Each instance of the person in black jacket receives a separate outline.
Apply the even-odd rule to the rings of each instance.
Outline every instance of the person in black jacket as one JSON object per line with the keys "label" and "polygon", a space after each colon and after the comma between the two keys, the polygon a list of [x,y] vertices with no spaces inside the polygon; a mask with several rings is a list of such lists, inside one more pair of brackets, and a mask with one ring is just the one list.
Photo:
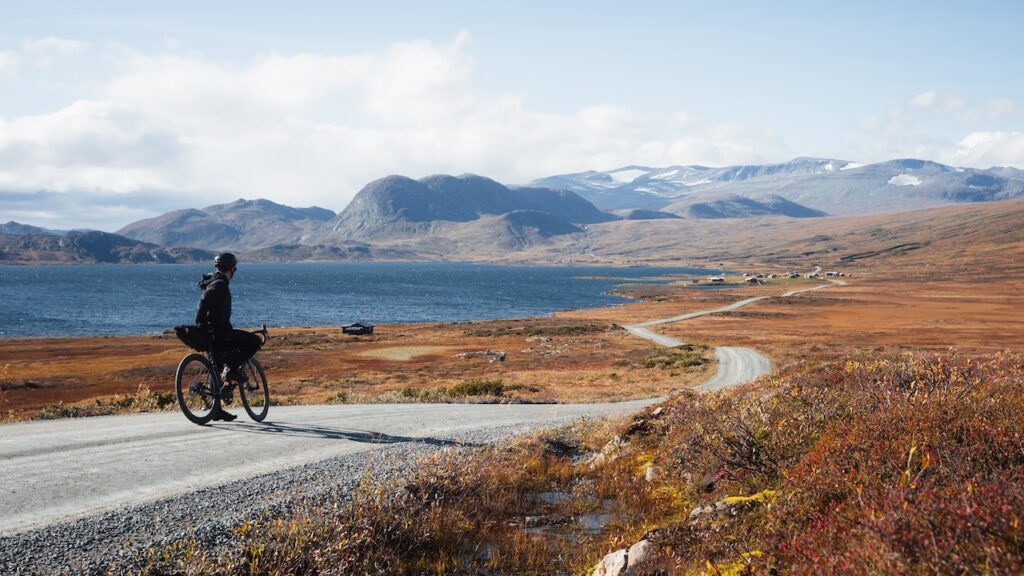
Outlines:
{"label": "person in black jacket", "polygon": [[[237,258],[231,253],[226,252],[216,256],[214,263],[216,269],[214,273],[204,275],[198,286],[204,290],[198,304],[196,324],[212,338],[214,357],[224,364],[222,379],[226,385],[226,389],[230,392],[243,378],[240,368],[256,353],[262,343],[259,337],[249,332],[233,329],[231,322],[231,314],[232,302],[229,284],[237,268]],[[235,416],[222,410],[214,419],[233,421]],[[230,394],[225,400],[230,403]]]}

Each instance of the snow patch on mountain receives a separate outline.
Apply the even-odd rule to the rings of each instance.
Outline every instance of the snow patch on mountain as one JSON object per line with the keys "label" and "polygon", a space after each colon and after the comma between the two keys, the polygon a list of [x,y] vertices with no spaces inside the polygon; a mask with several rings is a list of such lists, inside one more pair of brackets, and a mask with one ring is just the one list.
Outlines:
{"label": "snow patch on mountain", "polygon": [[919,177],[908,174],[902,173],[892,177],[888,180],[888,184],[899,186],[917,186],[923,182]]}
{"label": "snow patch on mountain", "polygon": [[622,183],[630,183],[639,177],[647,174],[651,171],[632,168],[625,168],[607,173],[617,182]]}
{"label": "snow patch on mountain", "polygon": [[842,171],[849,170],[859,168],[866,165],[862,163],[853,162],[849,162],[839,169]]}

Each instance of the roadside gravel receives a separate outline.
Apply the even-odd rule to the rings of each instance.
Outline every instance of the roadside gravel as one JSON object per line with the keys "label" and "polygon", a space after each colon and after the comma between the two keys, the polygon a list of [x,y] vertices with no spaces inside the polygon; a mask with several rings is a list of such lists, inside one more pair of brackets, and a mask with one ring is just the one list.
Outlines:
{"label": "roadside gravel", "polygon": [[381,484],[400,479],[412,472],[419,457],[447,450],[472,450],[480,446],[505,442],[517,436],[573,422],[577,417],[564,416],[531,423],[490,427],[430,438],[415,439],[266,474],[142,505],[0,538],[0,575],[66,574],[102,574],[109,564],[125,560],[147,548],[193,537],[208,547],[214,548],[230,542],[229,530],[246,518],[284,515],[300,506],[331,502],[344,502],[363,478]]}

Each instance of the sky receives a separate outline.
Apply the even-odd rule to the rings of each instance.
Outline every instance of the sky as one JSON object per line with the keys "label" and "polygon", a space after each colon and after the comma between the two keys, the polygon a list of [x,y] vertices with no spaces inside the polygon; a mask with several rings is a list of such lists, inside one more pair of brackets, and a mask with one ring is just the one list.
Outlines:
{"label": "sky", "polygon": [[109,230],[174,209],[197,208],[241,198],[264,198],[294,206],[319,205],[339,212],[366,183],[388,175],[481,174],[507,184],[522,184],[549,175],[626,166],[711,165],[783,162],[803,155],[863,162],[912,157],[965,167],[1024,166],[1024,43],[1019,34],[1024,2],[652,2],[289,2],[0,2],[0,219],[60,229],[79,227]]}

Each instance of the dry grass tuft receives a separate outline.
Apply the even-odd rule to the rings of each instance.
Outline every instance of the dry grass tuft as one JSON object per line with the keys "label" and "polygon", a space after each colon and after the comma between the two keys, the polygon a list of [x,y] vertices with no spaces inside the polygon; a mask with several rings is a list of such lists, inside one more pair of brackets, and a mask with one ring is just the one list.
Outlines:
{"label": "dry grass tuft", "polygon": [[0,422],[6,421],[10,422],[29,419],[42,420],[99,416],[132,413],[167,411],[177,408],[177,401],[173,392],[153,392],[147,385],[140,385],[134,394],[116,394],[108,398],[98,398],[91,402],[68,404],[61,402],[41,409],[33,413],[18,413],[10,412],[4,416],[2,412],[2,403],[0,403]]}

